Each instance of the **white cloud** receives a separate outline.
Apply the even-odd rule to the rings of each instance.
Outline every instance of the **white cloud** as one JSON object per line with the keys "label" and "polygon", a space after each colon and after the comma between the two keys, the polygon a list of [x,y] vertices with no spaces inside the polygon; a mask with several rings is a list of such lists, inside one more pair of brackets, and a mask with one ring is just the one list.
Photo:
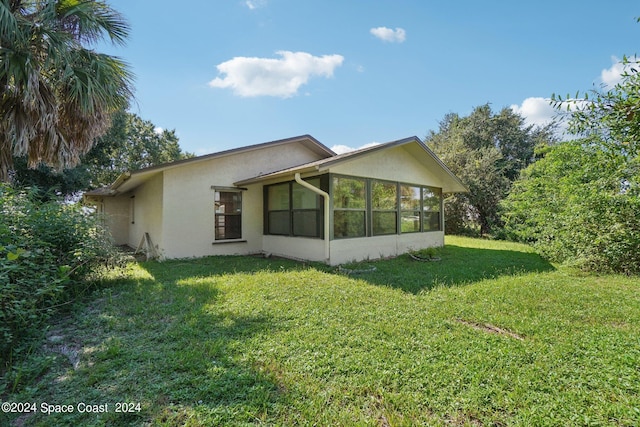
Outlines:
{"label": "white cloud", "polygon": [[353,151],[357,150],[371,147],[376,146],[381,144],[377,142],[371,142],[373,143],[368,143],[356,148],[344,145],[335,145],[331,147],[331,150],[338,154],[342,154]]}
{"label": "white cloud", "polygon": [[621,82],[623,73],[630,72],[632,67],[637,68],[640,58],[634,56],[628,58],[629,63],[625,64],[618,58],[614,56],[612,59],[613,64],[610,68],[602,70],[600,78],[606,90],[610,90],[614,88],[616,84]]}
{"label": "white cloud", "polygon": [[376,37],[386,42],[394,42],[401,43],[406,40],[406,31],[401,28],[397,28],[394,30],[390,28],[384,27],[379,27],[375,28],[371,28],[369,32]]}
{"label": "white cloud", "polygon": [[251,10],[252,10],[266,6],[267,1],[265,0],[245,0],[245,5]]}
{"label": "white cloud", "polygon": [[[510,105],[512,110],[523,117],[527,125],[545,126],[555,120],[557,126],[557,132],[560,136],[569,137],[567,130],[568,127],[567,122],[571,111],[584,108],[588,105],[590,101],[586,99],[579,99],[567,97],[561,104],[559,109],[552,106],[549,98],[535,97],[531,97],[524,100],[521,105]],[[618,57],[612,57],[612,66],[601,71],[600,78],[604,90],[610,90],[614,88],[616,84],[621,82],[623,73],[630,72],[632,67],[637,68],[640,64],[640,57],[633,56],[628,58],[629,63],[625,64]]]}
{"label": "white cloud", "polygon": [[566,139],[570,139],[575,137],[568,133],[568,122],[571,110],[584,108],[589,101],[581,99],[574,99],[568,98],[560,104],[560,108],[556,108],[551,105],[549,98],[535,97],[531,97],[524,100],[521,105],[511,105],[510,108],[516,113],[522,116],[525,120],[525,125],[544,126],[555,120],[556,128],[555,132],[558,137]]}
{"label": "white cloud", "polygon": [[303,52],[278,51],[279,59],[250,57],[235,57],[216,66],[218,72],[222,75],[209,82],[209,86],[216,88],[231,88],[235,94],[244,97],[271,96],[287,98],[297,94],[299,88],[308,82],[309,78],[313,76],[319,76],[328,78],[333,76],[334,69],[342,64],[344,57],[336,54],[332,55],[316,56]]}
{"label": "white cloud", "polygon": [[511,109],[516,113],[520,115],[524,118],[527,125],[532,125],[543,126],[550,123],[556,115],[557,111],[550,103],[550,98],[535,97],[531,97],[524,100],[521,105],[511,105]]}

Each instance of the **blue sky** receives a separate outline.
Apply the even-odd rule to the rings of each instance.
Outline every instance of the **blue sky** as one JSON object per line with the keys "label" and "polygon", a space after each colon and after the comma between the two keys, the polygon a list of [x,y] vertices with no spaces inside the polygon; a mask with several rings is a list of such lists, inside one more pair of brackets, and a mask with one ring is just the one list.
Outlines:
{"label": "blue sky", "polygon": [[416,135],[422,139],[449,111],[467,116],[475,106],[490,103],[495,111],[511,106],[533,123],[541,123],[553,114],[546,100],[554,93],[573,94],[616,79],[621,56],[638,54],[640,7],[630,0],[593,1],[583,0],[491,1],[367,0],[193,0],[182,6],[166,0],[106,0],[110,5],[124,15],[133,29],[126,47],[99,47],[101,51],[117,55],[129,63],[136,75],[136,100],[131,110],[160,128],[176,129],[182,148],[197,155],[309,133],[337,151]]}

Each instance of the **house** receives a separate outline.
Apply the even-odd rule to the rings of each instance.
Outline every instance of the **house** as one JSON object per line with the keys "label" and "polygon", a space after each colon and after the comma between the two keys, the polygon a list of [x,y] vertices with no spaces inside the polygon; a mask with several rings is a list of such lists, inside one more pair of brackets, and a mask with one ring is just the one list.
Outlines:
{"label": "house", "polygon": [[466,192],[465,186],[419,138],[411,137],[343,154],[338,155],[310,135],[291,138],[243,147],[124,173],[109,187],[88,192],[84,198],[103,212],[116,244],[134,247],[147,246],[162,259],[260,253],[327,263],[335,265],[357,260],[396,256],[409,250],[444,245],[443,193]]}

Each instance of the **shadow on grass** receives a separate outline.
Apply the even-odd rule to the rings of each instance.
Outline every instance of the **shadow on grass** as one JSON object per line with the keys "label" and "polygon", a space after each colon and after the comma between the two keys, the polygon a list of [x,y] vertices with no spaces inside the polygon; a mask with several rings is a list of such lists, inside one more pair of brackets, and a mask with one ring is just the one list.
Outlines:
{"label": "shadow on grass", "polygon": [[[512,250],[501,250],[460,246],[448,244],[439,251],[440,262],[424,262],[416,261],[407,254],[391,259],[372,261],[376,268],[373,273],[355,274],[350,277],[361,279],[375,285],[381,285],[403,290],[414,294],[440,286],[455,286],[472,283],[486,279],[530,273],[553,271],[555,267],[537,253]],[[155,275],[157,280],[164,280],[162,274],[169,274],[173,280],[198,276],[220,275],[238,273],[249,273],[266,270],[277,271],[291,271],[312,267],[320,272],[341,274],[336,267],[332,267],[319,263],[306,263],[277,258],[265,259],[261,257],[223,256],[181,261],[172,261],[162,264],[152,262],[143,264]]]}
{"label": "shadow on grass", "polygon": [[[273,376],[244,358],[241,352],[242,343],[257,334],[280,327],[271,318],[259,315],[233,313],[225,309],[223,298],[216,286],[210,263],[196,261],[179,268],[177,262],[141,264],[149,275],[103,283],[104,288],[96,293],[96,298],[73,321],[60,328],[60,336],[73,337],[84,355],[77,371],[61,364],[52,374],[56,379],[47,381],[49,400],[69,402],[110,403],[109,412],[98,415],[99,425],[126,426],[147,424],[171,426],[197,422],[201,418],[220,426],[230,422],[253,423],[270,413],[285,395],[284,389]],[[45,416],[38,414],[28,421],[38,425],[85,425],[97,422],[95,414],[74,413]],[[129,413],[116,413],[116,402],[141,402],[141,406]],[[182,278],[194,278],[193,283],[179,284]]]}
{"label": "shadow on grass", "polygon": [[313,262],[305,262],[276,257],[266,258],[261,255],[247,256],[228,255],[223,256],[214,256],[184,260],[171,260],[159,263],[155,261],[140,263],[157,281],[169,280],[174,281],[196,277],[205,277],[239,273],[253,273],[261,271],[271,271],[276,272],[301,270],[311,267],[327,272],[332,271],[333,268],[321,263]]}
{"label": "shadow on grass", "polygon": [[[34,425],[85,425],[89,423],[120,426],[150,423],[154,425],[250,424],[268,420],[292,399],[285,387],[279,382],[277,368],[249,360],[241,352],[247,341],[261,334],[281,328],[283,324],[262,314],[233,312],[226,308],[224,298],[217,286],[225,275],[263,271],[283,272],[314,268],[319,275],[339,274],[337,268],[315,263],[303,263],[285,259],[239,256],[225,256],[198,259],[140,263],[138,273],[103,282],[93,301],[65,325],[60,325],[60,336],[71,337],[82,351],[80,368],[76,370],[63,366],[45,384],[33,388],[35,395],[22,394],[20,399],[66,403],[83,402],[93,403],[142,402],[141,412],[99,414],[97,423],[95,414],[35,415]],[[453,286],[471,283],[490,278],[554,270],[553,266],[535,253],[448,245],[440,251],[441,262],[418,262],[405,255],[393,259],[375,261],[376,272],[353,276],[375,285],[391,287],[413,294],[439,286]]]}
{"label": "shadow on grass", "polygon": [[354,276],[373,284],[392,287],[414,294],[440,286],[455,286],[503,276],[511,276],[526,273],[551,271],[555,269],[550,263],[535,253],[507,250],[499,250],[448,245],[440,250],[441,261],[429,262],[422,262],[412,259],[408,254],[392,259],[375,262],[376,272]]}
{"label": "shadow on grass", "polygon": [[[269,377],[248,361],[244,361],[239,349],[241,343],[264,331],[277,329],[279,325],[263,315],[239,315],[226,310],[220,294],[215,284],[216,276],[222,274],[221,265],[215,265],[216,272],[210,271],[211,264],[194,260],[180,266],[178,262],[166,264],[145,263],[144,267],[155,280],[139,288],[137,293],[143,299],[133,307],[139,310],[134,316],[140,327],[133,327],[127,339],[126,354],[132,364],[125,364],[123,376],[144,379],[145,383],[139,390],[150,403],[146,416],[156,425],[180,425],[202,419],[222,425],[232,421],[251,423],[264,416],[274,407],[283,395],[283,389],[274,378]],[[226,272],[239,271],[231,260],[226,261]],[[188,285],[179,284],[182,279],[190,280]],[[118,357],[117,364],[123,364],[123,357]]]}
{"label": "shadow on grass", "polygon": [[[388,286],[414,294],[440,286],[455,286],[472,283],[487,279],[530,273],[546,272],[556,270],[553,265],[536,253],[513,250],[501,250],[460,246],[448,244],[439,251],[440,262],[422,262],[414,260],[407,254],[391,259],[372,261],[376,268],[373,273],[355,274],[350,277],[364,280],[372,284]],[[169,274],[172,280],[186,279],[191,277],[240,273],[249,273],[266,270],[277,271],[288,271],[313,268],[320,272],[341,274],[336,267],[332,267],[319,263],[306,263],[286,259],[238,256],[221,256],[182,261],[172,261],[162,264],[153,262],[141,264],[156,275],[156,279],[162,281],[164,274]]]}

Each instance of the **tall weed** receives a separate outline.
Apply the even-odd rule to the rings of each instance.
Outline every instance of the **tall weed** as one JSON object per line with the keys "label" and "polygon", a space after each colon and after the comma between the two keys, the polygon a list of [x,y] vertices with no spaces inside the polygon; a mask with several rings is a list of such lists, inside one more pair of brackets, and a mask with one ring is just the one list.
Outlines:
{"label": "tall weed", "polygon": [[84,279],[100,265],[112,261],[116,255],[108,233],[98,218],[88,213],[79,204],[70,204],[55,200],[43,202],[35,189],[19,190],[4,184],[0,186],[0,356],[5,367],[13,354],[23,351],[29,340],[42,334],[44,322],[58,309],[78,296],[85,288]]}

